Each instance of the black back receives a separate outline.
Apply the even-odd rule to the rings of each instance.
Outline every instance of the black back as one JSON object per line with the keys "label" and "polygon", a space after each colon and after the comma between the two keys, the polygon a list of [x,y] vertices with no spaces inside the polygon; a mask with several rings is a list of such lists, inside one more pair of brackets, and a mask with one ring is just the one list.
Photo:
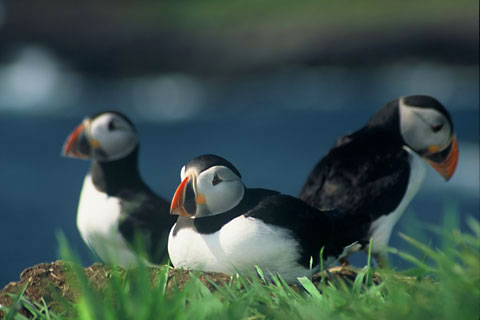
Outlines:
{"label": "black back", "polygon": [[133,152],[124,158],[114,161],[105,162],[93,161],[92,167],[90,173],[95,187],[106,194],[120,198],[122,211],[119,230],[132,248],[136,249],[136,241],[141,241],[148,256],[147,258],[150,262],[159,264],[167,257],[167,244],[169,231],[176,221],[176,217],[169,214],[169,202],[156,195],[143,181],[138,170],[137,160],[138,156],[138,146]]}
{"label": "black back", "polygon": [[391,213],[401,201],[407,189],[410,174],[409,155],[403,148],[403,141],[400,136],[397,102],[393,101],[377,113],[365,128],[339,139],[336,145],[314,168],[308,177],[299,197],[310,205],[322,209],[336,208],[342,211],[354,223],[358,225],[355,232],[363,235],[359,239],[367,240],[369,236],[368,232],[371,222],[383,215]]}
{"label": "black back", "polygon": [[311,206],[299,199],[288,195],[278,194],[263,200],[253,209],[244,215],[258,219],[268,223],[289,230],[293,238],[297,240],[299,244],[300,256],[297,262],[308,269],[311,257],[313,267],[318,266],[321,249],[324,247],[323,257],[326,258],[331,256],[338,257],[342,252],[344,247],[352,243],[351,237],[338,237],[334,234],[344,233],[344,216],[340,213],[333,210],[327,212],[323,212]]}

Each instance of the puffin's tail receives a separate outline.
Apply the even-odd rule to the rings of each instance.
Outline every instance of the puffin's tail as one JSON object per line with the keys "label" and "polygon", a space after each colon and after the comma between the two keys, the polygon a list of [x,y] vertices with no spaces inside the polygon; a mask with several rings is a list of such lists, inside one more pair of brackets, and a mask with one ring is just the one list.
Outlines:
{"label": "puffin's tail", "polygon": [[339,259],[345,257],[354,252],[362,250],[366,246],[368,246],[368,241],[363,237],[368,231],[368,222],[359,215],[354,216],[346,214],[345,212],[335,209],[324,211],[330,218],[333,224],[333,229],[330,240],[334,247]]}

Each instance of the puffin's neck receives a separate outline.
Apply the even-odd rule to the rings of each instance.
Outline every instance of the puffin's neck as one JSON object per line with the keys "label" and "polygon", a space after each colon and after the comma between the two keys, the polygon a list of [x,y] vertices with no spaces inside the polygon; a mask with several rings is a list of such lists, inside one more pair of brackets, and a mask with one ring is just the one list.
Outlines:
{"label": "puffin's neck", "polygon": [[109,195],[117,195],[122,189],[131,188],[143,184],[138,169],[138,155],[139,147],[137,146],[130,154],[123,158],[118,160],[105,162],[94,160],[90,172],[94,186],[100,191],[107,193]]}
{"label": "puffin's neck", "polygon": [[180,216],[177,221],[177,225],[173,232],[174,236],[178,230],[182,228],[194,225],[198,232],[205,234],[209,234],[214,233],[221,229],[223,225],[224,225],[236,218],[246,213],[256,206],[263,199],[278,194],[278,192],[265,189],[255,189],[245,188],[244,198],[233,208],[224,213],[191,219]]}
{"label": "puffin's neck", "polygon": [[377,140],[387,142],[393,146],[394,145],[400,147],[404,145],[405,143],[401,135],[400,126],[400,118],[398,100],[394,100],[383,107],[371,118],[366,126],[359,131],[360,132],[373,142]]}
{"label": "puffin's neck", "polygon": [[240,202],[233,208],[223,213],[211,216],[209,217],[221,216],[233,218],[241,215],[249,211],[253,208],[258,205],[259,202],[266,198],[279,194],[279,192],[271,190],[258,188],[246,188],[245,186],[244,192],[244,196]]}

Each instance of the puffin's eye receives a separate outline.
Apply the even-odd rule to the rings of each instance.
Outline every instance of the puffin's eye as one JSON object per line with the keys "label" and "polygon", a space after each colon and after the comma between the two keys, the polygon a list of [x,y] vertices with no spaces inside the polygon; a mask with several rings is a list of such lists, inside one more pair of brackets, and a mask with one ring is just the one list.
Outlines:
{"label": "puffin's eye", "polygon": [[113,120],[111,120],[108,124],[108,130],[111,131],[115,129],[116,128],[115,124]]}
{"label": "puffin's eye", "polygon": [[444,123],[442,123],[432,126],[432,131],[436,133],[437,132],[441,130],[444,127]]}
{"label": "puffin's eye", "polygon": [[216,185],[221,182],[223,181],[217,176],[219,175],[215,174],[212,181],[212,185]]}

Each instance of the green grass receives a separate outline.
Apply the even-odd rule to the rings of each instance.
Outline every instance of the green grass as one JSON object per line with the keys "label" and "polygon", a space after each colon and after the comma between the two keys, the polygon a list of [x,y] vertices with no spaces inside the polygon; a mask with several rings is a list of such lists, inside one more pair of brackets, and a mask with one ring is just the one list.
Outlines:
{"label": "green grass", "polygon": [[[470,229],[462,234],[456,227],[430,228],[442,238],[441,248],[432,248],[408,236],[402,236],[406,242],[420,254],[416,256],[406,252],[399,252],[392,249],[393,253],[412,263],[414,268],[400,272],[391,270],[374,270],[369,264],[360,270],[355,280],[350,282],[340,279],[326,283],[323,278],[317,286],[307,277],[299,279],[301,290],[296,290],[287,285],[283,280],[275,277],[268,285],[256,277],[232,276],[230,282],[222,286],[212,283],[213,292],[195,276],[181,289],[175,287],[167,290],[168,266],[155,269],[155,278],[142,266],[132,270],[112,269],[105,287],[100,291],[86,278],[78,265],[72,263],[72,281],[77,283],[81,294],[76,304],[64,300],[65,311],[57,314],[49,312],[45,302],[39,303],[29,302],[21,293],[15,296],[14,304],[10,308],[2,307],[6,314],[5,319],[25,319],[17,311],[17,306],[24,304],[36,319],[62,319],[66,318],[93,319],[247,319],[453,319],[480,319],[480,223],[471,217],[467,222]],[[61,254],[65,260],[76,260],[67,246],[62,244]],[[445,224],[452,226],[452,220],[445,219]],[[379,276],[383,281],[373,281]]]}

